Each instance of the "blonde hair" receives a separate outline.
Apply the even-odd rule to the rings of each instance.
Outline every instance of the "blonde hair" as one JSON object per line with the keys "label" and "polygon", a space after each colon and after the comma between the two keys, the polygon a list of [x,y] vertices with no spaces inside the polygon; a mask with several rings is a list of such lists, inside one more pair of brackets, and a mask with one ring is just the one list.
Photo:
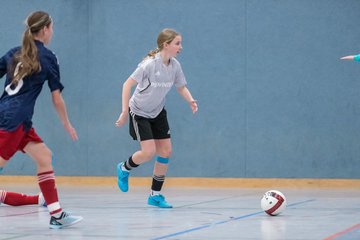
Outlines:
{"label": "blonde hair", "polygon": [[34,36],[41,30],[45,27],[49,27],[52,22],[52,20],[48,13],[41,11],[37,11],[30,14],[25,21],[26,29],[23,34],[21,50],[15,54],[12,69],[14,76],[12,80],[13,84],[17,85],[20,80],[26,76],[30,75],[41,70],[40,62],[38,56],[38,50],[35,44]]}
{"label": "blonde hair", "polygon": [[170,43],[181,33],[179,33],[174,30],[169,28],[164,28],[159,34],[157,40],[157,48],[153,50],[150,51],[145,58],[152,57],[153,57],[164,48],[164,43]]}

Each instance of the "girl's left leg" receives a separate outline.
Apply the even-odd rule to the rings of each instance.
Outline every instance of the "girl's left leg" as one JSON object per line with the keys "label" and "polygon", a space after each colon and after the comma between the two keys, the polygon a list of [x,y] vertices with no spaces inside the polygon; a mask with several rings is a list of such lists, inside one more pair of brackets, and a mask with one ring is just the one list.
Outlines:
{"label": "girl's left leg", "polygon": [[[46,204],[43,196],[41,192],[39,195],[31,196],[20,193],[10,192],[8,192],[4,190],[0,190],[0,203],[2,203],[13,206],[30,205],[37,204],[40,206],[46,206]],[[7,162],[4,158],[0,157],[0,175],[2,171]]]}
{"label": "girl's left leg", "polygon": [[165,200],[164,196],[160,194],[165,178],[168,168],[169,159],[171,155],[172,150],[171,139],[169,138],[167,139],[163,139],[155,140],[157,157],[154,166],[152,184],[151,189],[151,193],[148,199],[148,204],[156,206],[163,208],[172,208],[172,206]]}
{"label": "girl's left leg", "polygon": [[0,190],[0,203],[3,203],[12,206],[34,205],[37,205],[46,207],[46,204],[43,196],[41,192],[39,195],[28,195],[20,193],[10,192],[8,192],[4,190]]}

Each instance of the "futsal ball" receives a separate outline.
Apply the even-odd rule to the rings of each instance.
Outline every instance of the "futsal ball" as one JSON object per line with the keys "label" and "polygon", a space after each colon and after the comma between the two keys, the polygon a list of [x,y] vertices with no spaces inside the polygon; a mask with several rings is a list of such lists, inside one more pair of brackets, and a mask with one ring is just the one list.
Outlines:
{"label": "futsal ball", "polygon": [[261,207],[265,213],[266,213],[271,216],[275,216],[279,214],[285,210],[286,206],[286,199],[284,195],[279,191],[275,190],[270,190],[265,193],[261,200]]}

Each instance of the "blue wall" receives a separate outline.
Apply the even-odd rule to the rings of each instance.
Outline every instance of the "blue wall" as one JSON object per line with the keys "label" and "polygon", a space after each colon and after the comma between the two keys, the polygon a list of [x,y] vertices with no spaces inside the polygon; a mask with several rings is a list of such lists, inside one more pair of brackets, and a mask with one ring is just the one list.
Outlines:
{"label": "blue wall", "polygon": [[[359,52],[360,27],[360,2],[356,0],[231,0],[221,1],[211,0],[153,1],[139,0],[132,1],[118,0],[73,0],[53,1],[1,0],[0,17],[0,54],[4,54],[9,48],[20,43],[23,29],[22,23],[29,12],[40,9],[47,11],[53,16],[55,35],[49,48],[56,52],[60,61],[64,91],[70,117],[81,139],[77,142],[71,141],[62,127],[52,106],[49,90],[45,87],[37,103],[34,121],[36,130],[55,154],[55,167],[57,175],[102,176],[114,176],[116,164],[125,159],[138,148],[138,143],[130,139],[127,126],[121,129],[115,128],[114,123],[121,109],[121,86],[145,54],[156,46],[156,38],[159,31],[166,27],[176,28],[183,36],[183,50],[179,58],[188,81],[188,87],[199,103],[199,112],[193,116],[188,106],[174,90],[168,96],[167,103],[174,147],[169,176],[196,177],[331,178],[360,178],[360,63],[340,61],[341,56]],[[5,174],[16,175],[33,175],[36,170],[31,160],[19,152],[8,164]],[[151,176],[153,163],[147,163],[134,171],[133,176]]]}

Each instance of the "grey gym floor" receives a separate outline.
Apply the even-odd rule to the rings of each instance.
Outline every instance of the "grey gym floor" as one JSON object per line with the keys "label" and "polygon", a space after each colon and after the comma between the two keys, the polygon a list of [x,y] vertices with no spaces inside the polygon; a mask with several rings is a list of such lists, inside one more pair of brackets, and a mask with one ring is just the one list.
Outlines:
{"label": "grey gym floor", "polygon": [[[211,188],[165,188],[164,193],[169,201],[174,205],[174,209],[163,209],[147,206],[146,202],[149,190],[142,187],[133,187],[126,193],[120,192],[116,186],[80,186],[58,185],[59,195],[62,207],[76,215],[84,216],[84,220],[78,224],[68,228],[59,230],[48,229],[49,215],[46,208],[35,206],[27,206],[15,207],[4,205],[0,205],[0,239],[111,239],[227,239],[242,239],[246,240],[261,239],[284,239],[288,240],[321,239],[331,240],[360,239],[360,189],[277,189],[284,193],[287,199],[287,208],[281,215],[273,217],[267,215],[260,209],[260,200],[264,192],[271,189]],[[39,191],[36,185],[14,184],[16,185],[2,184],[3,188],[8,191],[18,191],[28,194],[35,194]]]}

